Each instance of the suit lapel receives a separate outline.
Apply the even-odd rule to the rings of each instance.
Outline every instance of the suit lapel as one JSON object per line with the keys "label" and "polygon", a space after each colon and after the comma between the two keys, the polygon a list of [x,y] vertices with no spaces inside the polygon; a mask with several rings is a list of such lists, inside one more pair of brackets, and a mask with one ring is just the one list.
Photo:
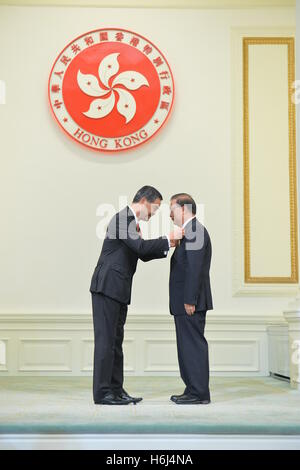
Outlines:
{"label": "suit lapel", "polygon": [[171,259],[173,259],[173,260],[177,258],[181,250],[184,250],[185,241],[185,237],[183,237],[179,246],[176,247],[172,255]]}

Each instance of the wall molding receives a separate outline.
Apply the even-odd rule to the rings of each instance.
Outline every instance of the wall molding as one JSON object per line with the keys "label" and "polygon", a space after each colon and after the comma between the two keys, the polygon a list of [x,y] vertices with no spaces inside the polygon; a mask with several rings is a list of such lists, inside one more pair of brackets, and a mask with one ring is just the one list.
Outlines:
{"label": "wall molding", "polygon": [[[244,255],[244,261],[245,283],[270,283],[274,284],[289,283],[298,283],[298,248],[297,199],[296,165],[295,118],[295,106],[292,99],[294,91],[293,85],[295,78],[294,37],[255,37],[243,37],[243,111],[244,129],[243,142],[244,164],[244,239],[245,246]],[[249,46],[264,46],[266,45],[282,47],[286,45],[287,51],[287,68],[286,72],[288,84],[287,103],[288,108],[289,154],[288,158],[289,176],[289,193],[290,215],[290,258],[291,276],[254,276],[251,272],[251,256],[250,252],[251,248],[250,225],[250,173],[249,169],[250,159],[249,145],[252,144],[249,133],[249,75],[250,71],[249,66]]]}
{"label": "wall molding", "polygon": [[[272,27],[262,27],[254,28],[232,28],[231,33],[231,77],[232,112],[231,116],[232,126],[231,142],[232,152],[232,185],[233,231],[232,241],[233,265],[232,292],[233,296],[280,296],[295,297],[299,291],[299,284],[294,277],[292,281],[282,282],[278,278],[276,283],[272,278],[272,283],[266,282],[262,279],[258,282],[246,282],[245,277],[245,259],[247,259],[245,250],[244,225],[244,178],[243,155],[244,150],[243,133],[243,83],[242,79],[243,75],[243,38],[258,38],[268,40],[275,37],[280,41],[280,38],[292,38],[296,35],[294,28]],[[298,256],[295,249],[293,255],[298,258]],[[294,261],[298,263],[298,259]]]}
{"label": "wall molding", "polygon": [[[9,323],[12,329],[17,324],[17,329],[22,329],[22,322],[27,324],[34,323],[44,324],[51,322],[59,325],[60,324],[73,322],[76,323],[86,323],[92,321],[92,314],[87,312],[79,313],[4,313],[0,313],[0,324]],[[227,325],[231,324],[250,325],[265,325],[269,321],[273,322],[276,321],[282,322],[282,316],[274,314],[266,315],[259,313],[227,313],[225,312],[215,313],[215,309],[207,312],[207,326],[214,325]],[[141,313],[129,312],[125,325],[132,324],[164,324],[168,325],[173,322],[173,318],[169,313],[161,312],[152,313],[148,312]]]}
{"label": "wall molding", "polygon": [[[92,375],[93,365],[94,335],[92,313],[46,313],[42,314],[32,313],[0,313],[0,376],[9,375],[62,375],[83,376]],[[207,311],[207,317],[205,333],[209,346],[210,371],[212,375],[245,376],[249,375],[264,376],[269,375],[268,337],[268,325],[273,324],[284,323],[282,316],[245,313],[219,312]],[[129,312],[125,328],[124,350],[126,375],[146,376],[151,375],[179,375],[175,329],[173,317],[166,312],[147,313]]]}
{"label": "wall molding", "polygon": [[3,0],[5,1],[1,4],[13,6],[42,6],[65,7],[83,7],[87,8],[91,7],[112,8],[170,8],[193,9],[222,9],[239,8],[243,9],[248,8],[287,7],[295,7],[297,1],[293,0],[109,0],[86,0],[88,1],[80,0]]}

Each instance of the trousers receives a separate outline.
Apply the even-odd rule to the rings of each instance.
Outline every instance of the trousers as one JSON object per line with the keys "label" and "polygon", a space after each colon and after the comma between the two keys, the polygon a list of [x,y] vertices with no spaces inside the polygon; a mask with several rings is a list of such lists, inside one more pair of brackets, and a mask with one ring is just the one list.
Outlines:
{"label": "trousers", "polygon": [[203,400],[210,400],[209,381],[209,363],[208,344],[204,336],[204,332],[206,319],[206,310],[197,312],[190,316],[188,314],[182,315],[175,315],[174,317],[176,332],[178,359],[181,377],[186,387],[184,393],[198,397]]}
{"label": "trousers", "polygon": [[123,390],[124,373],[123,370],[124,367],[123,350],[122,346],[124,337],[124,327],[126,320],[128,306],[110,298],[100,293],[92,293],[93,322],[94,328],[94,351],[93,374],[93,397],[95,402],[103,398],[105,394],[113,392],[117,393]]}

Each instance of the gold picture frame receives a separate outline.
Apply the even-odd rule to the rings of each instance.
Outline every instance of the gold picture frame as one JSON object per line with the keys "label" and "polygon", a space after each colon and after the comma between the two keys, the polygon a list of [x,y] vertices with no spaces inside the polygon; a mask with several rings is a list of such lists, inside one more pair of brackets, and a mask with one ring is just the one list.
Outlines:
{"label": "gold picture frame", "polygon": [[[292,100],[293,92],[293,85],[295,78],[294,37],[243,37],[243,150],[244,202],[244,279],[245,283],[258,284],[264,283],[277,284],[298,283],[298,233],[297,210],[297,191],[296,168],[296,132],[295,105]],[[287,45],[288,53],[288,97],[289,141],[289,186],[290,208],[290,238],[291,242],[290,247],[291,276],[287,277],[259,277],[251,275],[250,254],[250,209],[249,178],[249,82],[249,62],[248,51],[249,45],[258,45],[256,44]]]}

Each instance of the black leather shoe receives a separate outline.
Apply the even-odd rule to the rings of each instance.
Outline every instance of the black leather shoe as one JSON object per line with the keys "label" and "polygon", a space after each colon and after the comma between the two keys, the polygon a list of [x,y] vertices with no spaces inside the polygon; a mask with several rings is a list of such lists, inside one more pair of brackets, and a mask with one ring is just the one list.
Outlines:
{"label": "black leather shoe", "polygon": [[95,404],[112,405],[126,405],[130,403],[132,403],[132,401],[122,399],[122,398],[112,393],[107,393],[102,399],[95,401]]}
{"label": "black leather shoe", "polygon": [[127,400],[135,404],[143,400],[143,398],[141,397],[132,397],[124,390],[116,396],[120,397],[123,400]]}
{"label": "black leather shoe", "polygon": [[175,401],[179,398],[181,398],[185,395],[184,393],[180,395],[172,395],[170,398],[170,400]]}
{"label": "black leather shoe", "polygon": [[191,395],[184,395],[174,400],[174,403],[179,404],[209,404],[210,402],[210,400],[203,400]]}

